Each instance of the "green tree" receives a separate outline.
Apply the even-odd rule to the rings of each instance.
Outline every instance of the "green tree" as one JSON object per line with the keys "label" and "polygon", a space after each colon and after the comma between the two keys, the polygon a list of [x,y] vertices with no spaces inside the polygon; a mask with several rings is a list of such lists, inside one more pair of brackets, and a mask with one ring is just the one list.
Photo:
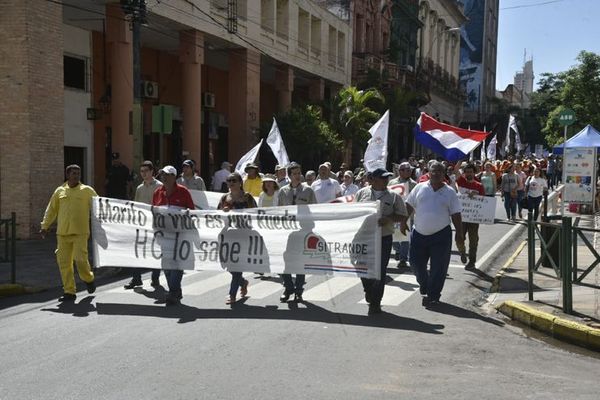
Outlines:
{"label": "green tree", "polygon": [[352,161],[353,149],[358,142],[357,148],[362,149],[366,148],[366,144],[370,137],[368,130],[377,120],[382,115],[373,109],[378,105],[383,103],[384,99],[381,93],[377,89],[361,90],[351,86],[342,89],[338,92],[335,103],[336,107],[335,113],[334,126],[338,132],[340,132],[344,142],[344,154],[343,161],[351,165]]}
{"label": "green tree", "polygon": [[600,55],[591,52],[583,51],[577,57],[578,64],[566,71],[556,74],[542,74],[543,78],[540,82],[540,87],[533,97],[532,107],[537,112],[542,126],[542,131],[549,145],[554,145],[562,142],[562,130],[558,123],[558,116],[564,108],[570,108],[575,112],[577,121],[569,130],[573,135],[588,124],[596,127],[600,127]]}
{"label": "green tree", "polygon": [[[304,105],[304,106],[293,108],[289,112],[275,116],[278,125],[289,156],[291,160],[298,162],[306,169],[314,168],[325,160],[330,160],[333,162],[340,162],[339,150],[344,143],[328,123],[322,120],[321,110],[318,106],[310,105]],[[264,124],[261,128],[261,137],[266,138],[271,127],[272,122]]]}

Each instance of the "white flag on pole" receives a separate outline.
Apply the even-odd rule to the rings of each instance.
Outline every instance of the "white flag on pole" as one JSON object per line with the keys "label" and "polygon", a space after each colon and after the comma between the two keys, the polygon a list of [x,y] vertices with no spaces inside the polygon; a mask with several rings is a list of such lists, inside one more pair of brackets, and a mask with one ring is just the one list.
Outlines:
{"label": "white flag on pole", "polygon": [[263,142],[262,138],[259,143],[243,156],[241,157],[236,166],[235,171],[241,174],[244,174],[246,166],[251,163],[253,163],[258,155],[261,146]]}
{"label": "white flag on pole", "polygon": [[497,160],[496,159],[497,136],[498,135],[494,135],[494,136],[488,145],[487,150],[487,159],[493,161]]}
{"label": "white flag on pole", "polygon": [[[511,128],[510,123],[510,119],[509,120],[509,124],[508,124],[506,136],[505,141],[504,150],[506,154],[510,154],[511,145],[510,134],[510,130]],[[511,114],[510,117],[511,118],[513,118]]]}
{"label": "white flag on pole", "polygon": [[276,158],[279,165],[286,167],[290,163],[288,155],[280,132],[277,124],[275,118],[273,118],[273,124],[266,141]]}
{"label": "white flag on pole", "polygon": [[389,110],[384,113],[384,114],[371,128],[369,132],[372,138],[368,141],[368,145],[364,155],[364,165],[367,172],[373,171],[378,168],[386,168],[387,158],[388,153],[387,150],[388,132],[389,122]]}
{"label": "white flag on pole", "polygon": [[485,162],[486,158],[486,149],[485,140],[483,140],[482,143],[480,153],[480,160],[482,163]]}
{"label": "white flag on pole", "polygon": [[516,119],[513,115],[510,115],[509,120],[509,130],[512,129],[515,133],[515,145],[517,152],[519,152],[524,149],[524,147],[521,142],[520,135],[519,131],[517,126]]}

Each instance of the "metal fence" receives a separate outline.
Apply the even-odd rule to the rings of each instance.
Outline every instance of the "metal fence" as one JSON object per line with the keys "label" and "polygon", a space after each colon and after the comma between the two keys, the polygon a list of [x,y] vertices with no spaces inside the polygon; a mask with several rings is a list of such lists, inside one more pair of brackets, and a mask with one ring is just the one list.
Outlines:
{"label": "metal fence", "polygon": [[11,283],[16,283],[16,213],[12,212],[10,218],[0,219],[0,264],[6,263],[10,263],[11,270],[10,273],[10,279]]}
{"label": "metal fence", "polygon": [[[563,312],[568,313],[573,313],[573,284],[593,286],[582,282],[584,278],[595,268],[600,264],[600,256],[591,241],[585,236],[585,232],[592,233],[600,232],[600,229],[586,228],[577,226],[580,218],[576,219],[575,226],[571,217],[547,217],[544,222],[533,221],[531,213],[527,221],[528,234],[528,296],[530,301],[534,301],[534,275],[542,265],[552,268],[557,278],[561,280]],[[589,265],[582,266],[580,275],[580,269],[578,257],[578,245],[580,239],[594,257],[594,261]],[[539,243],[540,255],[536,254],[536,243]]]}

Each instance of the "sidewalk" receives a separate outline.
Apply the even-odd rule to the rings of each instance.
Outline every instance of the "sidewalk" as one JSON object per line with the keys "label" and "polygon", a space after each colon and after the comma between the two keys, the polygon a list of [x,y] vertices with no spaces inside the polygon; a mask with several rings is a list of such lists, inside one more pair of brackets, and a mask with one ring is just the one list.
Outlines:
{"label": "sidewalk", "polygon": [[[54,253],[56,246],[56,237],[53,235],[49,235],[46,239],[19,240],[17,243],[16,284],[10,284],[10,263],[4,263],[0,264],[0,298],[30,293],[35,293],[51,289],[60,289],[62,285],[59,271],[56,261]],[[103,268],[95,271],[97,284],[102,284],[108,278],[116,276],[120,271],[113,268]],[[82,287],[76,273],[76,282],[80,288]],[[90,259],[92,254],[90,248]]]}
{"label": "sidewalk", "polygon": [[[573,315],[562,313],[562,292],[561,281],[557,278],[554,269],[541,266],[534,275],[534,301],[528,301],[528,258],[527,239],[525,234],[524,240],[506,262],[495,278],[489,299],[491,304],[501,312],[511,318],[558,339],[564,340],[591,349],[600,351],[600,265],[591,271],[581,284],[573,284]],[[595,257],[580,239],[577,253],[579,270],[579,274],[595,261]],[[576,217],[581,217],[578,227],[598,228],[600,216],[572,215],[574,223]],[[598,252],[600,245],[600,232],[597,239],[593,233],[589,233],[590,241]],[[540,250],[537,246],[535,257],[539,258]]]}

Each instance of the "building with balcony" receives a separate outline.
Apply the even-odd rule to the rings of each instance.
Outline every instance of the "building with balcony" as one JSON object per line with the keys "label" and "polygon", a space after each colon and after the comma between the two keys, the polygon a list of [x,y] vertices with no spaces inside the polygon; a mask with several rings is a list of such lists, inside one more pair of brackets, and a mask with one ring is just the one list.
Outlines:
{"label": "building with balcony", "polygon": [[463,126],[469,125],[474,128],[481,129],[487,124],[489,116],[494,112],[490,100],[496,95],[496,79],[497,47],[499,0],[462,0],[458,3],[464,6],[463,10],[468,20],[463,27],[461,33],[460,80],[465,94],[464,107]]}
{"label": "building with balcony", "polygon": [[[0,123],[3,127],[0,143],[0,215],[17,211],[20,238],[28,237],[37,230],[47,202],[54,188],[63,182],[65,165],[76,162],[82,166],[84,182],[93,186],[102,196],[111,153],[118,151],[125,166],[137,170],[133,155],[139,150],[142,159],[150,159],[158,165],[172,164],[178,167],[185,158],[195,159],[201,176],[207,181],[224,159],[234,163],[257,142],[260,123],[271,121],[274,113],[288,110],[295,104],[324,101],[351,80],[352,31],[349,23],[311,0],[175,0],[147,3],[146,23],[141,29],[141,106],[134,105],[133,38],[129,19],[117,0],[75,0],[26,2],[9,0],[0,18],[0,50],[3,56],[0,72]],[[136,141],[132,132],[141,129],[141,138]]]}
{"label": "building with balcony", "polygon": [[420,109],[441,121],[452,124],[458,124],[462,121],[463,103],[463,92],[459,84],[460,32],[460,28],[467,20],[456,0],[421,0],[419,14],[422,25],[419,34],[419,59],[417,73],[417,87],[427,94],[429,102]]}

